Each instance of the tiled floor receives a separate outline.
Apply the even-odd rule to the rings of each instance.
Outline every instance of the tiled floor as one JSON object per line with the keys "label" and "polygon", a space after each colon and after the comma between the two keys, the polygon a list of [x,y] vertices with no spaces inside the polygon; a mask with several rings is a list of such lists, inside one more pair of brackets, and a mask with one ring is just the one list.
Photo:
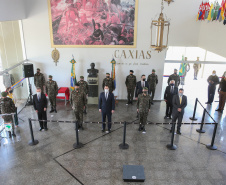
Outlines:
{"label": "tiled floor", "polygon": [[[175,143],[179,148],[175,151],[167,150],[166,145],[170,143],[170,135],[169,131],[170,125],[146,125],[147,133],[143,134],[137,131],[138,124],[129,124],[127,127],[127,134],[126,141],[129,145],[129,150],[120,150],[118,145],[122,143],[123,133],[123,124],[116,124],[112,126],[113,131],[109,134],[101,133],[101,124],[91,123],[84,124],[85,130],[79,132],[80,140],[85,146],[80,149],[72,149],[75,142],[75,135],[74,124],[68,123],[48,123],[49,131],[38,132],[39,124],[34,121],[33,126],[35,139],[39,140],[39,144],[35,146],[29,146],[28,143],[30,136],[28,122],[28,117],[37,118],[35,113],[31,107],[27,107],[21,112],[19,116],[23,121],[20,120],[20,125],[16,130],[17,137],[12,139],[4,138],[1,140],[0,153],[0,185],[16,184],[16,185],[63,184],[111,185],[124,184],[159,184],[163,185],[168,184],[187,184],[191,185],[226,184],[226,145],[225,141],[226,131],[225,113],[222,115],[214,111],[217,106],[217,102],[210,106],[206,106],[210,113],[219,123],[215,143],[218,149],[214,151],[208,150],[205,145],[210,143],[213,131],[213,125],[204,125],[206,133],[200,134],[195,131],[200,125],[182,125],[182,135],[175,135]],[[137,165],[144,165],[146,180],[144,183],[125,183],[122,179],[122,167],[124,164]],[[126,106],[124,101],[120,101],[113,116],[113,121],[118,122],[132,122],[136,120],[136,106]],[[57,120],[74,120],[74,116],[69,105],[65,106],[63,101],[58,101],[58,114],[48,114],[48,119]],[[147,119],[151,122],[170,122],[170,120],[164,120],[165,106],[165,102],[155,102]],[[84,121],[101,121],[100,113],[95,105],[88,105],[88,114],[84,116]],[[191,122],[189,119],[192,115],[194,100],[190,100],[184,116],[184,122]],[[202,108],[198,105],[197,110],[198,123],[202,116]],[[204,122],[211,122],[207,115]]]}

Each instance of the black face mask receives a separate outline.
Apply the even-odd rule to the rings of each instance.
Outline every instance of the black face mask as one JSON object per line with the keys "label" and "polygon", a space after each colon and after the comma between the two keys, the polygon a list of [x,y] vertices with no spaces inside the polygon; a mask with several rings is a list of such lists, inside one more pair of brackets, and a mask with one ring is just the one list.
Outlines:
{"label": "black face mask", "polygon": [[76,91],[79,91],[79,88],[75,88]]}
{"label": "black face mask", "polygon": [[177,72],[174,72],[174,74],[177,74]]}
{"label": "black face mask", "polygon": [[147,80],[145,79],[144,77],[143,81]]}
{"label": "black face mask", "polygon": [[110,76],[106,76],[106,78],[110,78]]}
{"label": "black face mask", "polygon": [[84,80],[83,79],[79,80],[83,82]]}
{"label": "black face mask", "polygon": [[174,86],[174,84],[171,84],[169,85]]}

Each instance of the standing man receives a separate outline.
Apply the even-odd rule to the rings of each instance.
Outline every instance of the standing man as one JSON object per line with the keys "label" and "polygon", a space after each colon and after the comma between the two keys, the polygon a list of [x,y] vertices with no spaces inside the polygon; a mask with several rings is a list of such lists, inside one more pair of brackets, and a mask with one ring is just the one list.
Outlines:
{"label": "standing man", "polygon": [[84,91],[81,91],[80,86],[77,82],[75,85],[75,90],[72,91],[70,95],[70,100],[72,107],[73,110],[76,118],[76,121],[78,121],[78,128],[82,128],[80,129],[84,130],[82,123],[83,123],[83,112],[85,108],[87,101],[86,95]]}
{"label": "standing man", "polygon": [[137,104],[137,111],[139,114],[139,129],[137,130],[141,131],[146,132],[145,127],[146,122],[147,124],[147,118],[149,110],[150,112],[151,102],[151,98],[148,94],[148,88],[146,87],[143,88],[143,93],[141,94],[139,94]]}
{"label": "standing man", "polygon": [[180,84],[180,77],[177,73],[178,70],[176,69],[174,69],[174,73],[173,74],[169,76],[168,81],[168,85],[170,85],[170,81],[173,80],[175,81],[175,87],[178,87]]}
{"label": "standing man", "polygon": [[149,91],[149,86],[147,81],[144,80],[146,80],[146,76],[143,74],[141,77],[141,81],[138,81],[136,84],[136,88],[135,95],[136,99],[138,99],[138,95],[143,93],[143,88],[146,87],[148,88],[148,93]]}
{"label": "standing man", "polygon": [[132,74],[135,72],[132,70],[130,70],[130,76],[129,74],[126,78],[125,84],[126,84],[128,96],[127,97],[128,101],[126,105],[131,104],[129,103],[133,104],[134,91],[136,86],[136,76]]}
{"label": "standing man", "polygon": [[166,87],[164,95],[164,99],[166,103],[166,111],[164,119],[168,119],[167,118],[171,119],[172,112],[173,106],[172,102],[173,98],[173,96],[178,94],[178,87],[175,87],[175,82],[176,81],[172,80],[170,81],[170,85]]}
{"label": "standing man", "polygon": [[155,73],[155,69],[152,69],[152,74],[149,75],[147,81],[149,85],[149,90],[151,94],[151,103],[153,106],[153,101],[155,93],[156,86],[158,83],[158,77]]}
{"label": "standing man", "polygon": [[207,80],[208,84],[209,84],[208,89],[208,102],[207,100],[206,104],[210,104],[211,105],[214,99],[216,89],[216,85],[219,84],[219,78],[216,74],[216,72],[217,71],[213,70],[212,75],[209,76]]}
{"label": "standing man", "polygon": [[[179,93],[178,95],[174,95],[173,98],[173,102],[172,100],[173,106],[173,116],[172,123],[176,123],[177,120],[177,134],[181,135],[180,129],[181,127],[181,123],[183,118],[184,112],[184,110],[187,105],[187,97],[184,95],[183,94],[184,90],[181,88],[180,90],[179,88]],[[171,133],[172,131],[172,126],[170,131]]]}
{"label": "standing man", "polygon": [[50,113],[54,112],[54,110],[56,114],[57,113],[56,106],[56,97],[58,94],[58,87],[57,82],[52,80],[52,75],[49,75],[49,81],[47,81],[46,86],[46,92],[49,98],[50,104],[51,104],[51,108]]}
{"label": "standing man", "polygon": [[[84,76],[80,76],[80,81],[78,82],[80,90],[81,93],[85,93],[87,98],[88,95],[88,91],[89,92],[88,88],[88,84],[85,80],[84,82]],[[86,105],[83,113],[87,114],[86,107]]]}
{"label": "standing man", "polygon": [[112,93],[115,89],[114,82],[112,78],[110,78],[110,74],[108,73],[106,73],[106,78],[103,80],[102,87],[104,91],[104,87],[107,86],[109,87],[109,92]]}
{"label": "standing man", "polygon": [[222,77],[218,91],[219,95],[219,108],[215,111],[220,111],[218,112],[223,113],[224,108],[226,99],[226,73],[225,71]]}
{"label": "standing man", "polygon": [[[9,114],[14,113],[16,109],[12,99],[8,97],[7,96],[7,92],[2,92],[1,94],[2,98],[0,100],[0,110],[1,114]],[[16,136],[14,132],[14,125],[12,115],[6,115],[2,116],[2,117],[4,121],[4,124],[12,124],[11,129],[12,130],[8,131],[10,139],[12,135],[15,136]]]}
{"label": "standing man", "polygon": [[40,68],[37,68],[37,72],[34,76],[34,82],[36,89],[37,87],[41,88],[41,92],[44,93],[45,79],[44,75],[41,73],[40,72]]}
{"label": "standing man", "polygon": [[[195,63],[193,64],[194,74],[194,80],[197,80],[198,73],[201,67],[201,64],[199,63]],[[197,57],[197,62],[199,62],[199,57]]]}
{"label": "standing man", "polygon": [[[46,114],[47,108],[47,100],[45,94],[42,92],[40,87],[37,87],[36,90],[37,93],[33,96],[33,104],[34,108],[37,113],[38,117],[39,120],[47,120],[47,112]],[[42,131],[43,128],[46,132],[48,130],[47,125],[47,121],[39,121],[40,124],[40,128],[39,131]]]}
{"label": "standing man", "polygon": [[[190,69],[190,64],[188,63],[184,63],[184,72],[182,74],[183,77],[181,77],[181,85],[185,85],[185,78]],[[187,61],[187,58],[186,60],[187,57],[185,57],[185,61]]]}
{"label": "standing man", "polygon": [[115,110],[115,103],[114,94],[109,91],[109,87],[106,85],[105,84],[104,91],[105,92],[100,93],[99,102],[99,112],[103,113],[102,114],[102,132],[106,132],[105,131],[106,123],[105,125],[106,119],[106,115],[108,119],[108,131],[106,131],[108,134],[111,130],[111,117]]}

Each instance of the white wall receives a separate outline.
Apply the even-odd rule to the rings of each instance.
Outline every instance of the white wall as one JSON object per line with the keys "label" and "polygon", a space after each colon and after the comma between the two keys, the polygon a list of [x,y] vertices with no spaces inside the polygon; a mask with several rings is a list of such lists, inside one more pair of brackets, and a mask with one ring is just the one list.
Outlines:
{"label": "white wall", "polygon": [[[69,86],[71,65],[69,62],[72,58],[72,53],[77,61],[76,68],[77,79],[80,75],[88,76],[87,71],[91,62],[96,62],[96,68],[100,70],[99,77],[99,81],[101,84],[106,72],[111,72],[111,66],[110,62],[114,53],[117,48],[58,48],[61,54],[59,63],[56,67],[52,60],[51,55],[52,48],[50,42],[50,37],[48,11],[47,0],[26,0],[26,7],[28,18],[23,21],[23,25],[25,38],[25,42],[27,54],[27,58],[34,63],[35,69],[39,66],[44,74],[53,75],[53,79],[57,81],[59,86]],[[201,0],[179,0],[169,6],[164,2],[165,7],[164,11],[171,20],[171,24],[169,40],[169,45],[176,45],[197,46],[198,42],[198,37],[199,23],[194,22],[198,9]],[[121,59],[116,61],[121,63],[148,63],[148,65],[129,66],[123,65],[117,65],[116,69],[117,87],[115,93],[121,99],[126,99],[126,89],[124,83],[126,75],[128,75],[130,69],[133,69],[138,80],[143,73],[147,75],[151,73],[152,68],[156,69],[157,73],[159,76],[159,85],[158,85],[155,99],[161,99],[162,78],[164,66],[165,55],[165,51],[159,53],[152,51],[151,53],[152,57],[148,60],[138,59],[137,60]],[[138,8],[138,19],[137,42],[137,48],[131,49],[132,50],[150,50],[150,26],[152,18],[159,14],[161,1],[157,0],[140,0]],[[101,86],[99,86],[99,93],[101,90]],[[120,52],[124,49],[120,48]]]}
{"label": "white wall", "polygon": [[201,47],[207,50],[222,56],[225,57],[226,57],[226,50],[225,46],[226,40],[226,25],[222,25],[224,24],[221,22],[216,21],[212,22],[207,22],[206,20],[201,22],[200,30],[199,35],[199,40],[198,44],[200,48]]}
{"label": "white wall", "polygon": [[25,11],[24,0],[0,0],[0,21],[6,21],[17,20],[24,19],[26,16]]}

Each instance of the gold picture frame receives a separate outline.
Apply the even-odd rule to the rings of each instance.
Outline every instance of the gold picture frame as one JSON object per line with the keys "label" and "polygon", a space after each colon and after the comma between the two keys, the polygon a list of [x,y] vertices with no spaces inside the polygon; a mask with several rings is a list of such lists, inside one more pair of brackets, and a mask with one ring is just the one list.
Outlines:
{"label": "gold picture frame", "polygon": [[[108,8],[105,4],[106,9],[112,9],[117,11],[118,6],[118,13],[104,10],[101,13],[96,4],[95,8],[91,7],[91,4],[97,2],[103,2],[102,4],[113,1],[114,2],[128,2],[128,0],[80,0],[75,3],[73,2],[77,0],[48,0],[49,23],[50,33],[51,47],[54,48],[136,48],[137,42],[137,30],[138,8],[138,0],[129,0],[135,3],[129,7],[130,12],[122,8],[129,6],[129,4],[125,6],[121,4],[116,6],[117,5],[110,3]],[[110,23],[106,26],[106,25],[102,19],[105,16]],[[119,24],[114,24],[117,20],[121,20]],[[94,29],[93,33],[88,35],[88,33],[91,33],[91,29]],[[84,1],[87,3],[81,8]],[[127,14],[125,20],[123,15]],[[98,21],[100,26],[98,30]],[[103,32],[100,28],[103,27]],[[88,14],[90,17],[86,18]],[[104,37],[100,36],[103,35]]]}

